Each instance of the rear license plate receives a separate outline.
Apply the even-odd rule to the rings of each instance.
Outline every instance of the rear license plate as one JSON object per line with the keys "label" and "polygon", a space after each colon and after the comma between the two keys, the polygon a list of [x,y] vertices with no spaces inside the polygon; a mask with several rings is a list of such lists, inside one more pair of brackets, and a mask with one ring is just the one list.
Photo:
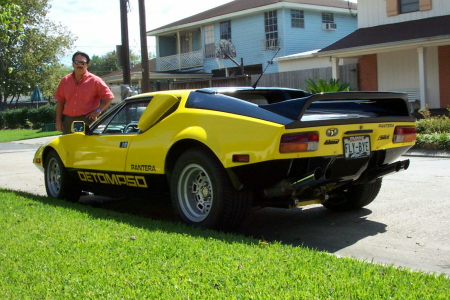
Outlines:
{"label": "rear license plate", "polygon": [[344,137],[343,141],[344,143],[344,151],[345,159],[353,159],[366,157],[370,156],[370,137],[368,136],[352,136],[350,137]]}

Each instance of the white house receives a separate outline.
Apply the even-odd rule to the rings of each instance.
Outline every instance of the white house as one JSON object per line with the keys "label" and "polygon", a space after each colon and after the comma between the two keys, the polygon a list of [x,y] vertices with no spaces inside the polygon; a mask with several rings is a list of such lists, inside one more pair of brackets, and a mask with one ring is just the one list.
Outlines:
{"label": "white house", "polygon": [[295,63],[308,66],[312,64],[311,59],[317,59],[317,65],[321,65],[326,58],[331,62],[334,77],[339,79],[338,68],[339,62],[343,59],[353,58],[358,60],[358,84],[360,90],[400,91],[408,93],[410,101],[420,100],[421,106],[433,109],[450,107],[450,0],[358,0],[358,30],[318,51],[311,57],[299,57]]}

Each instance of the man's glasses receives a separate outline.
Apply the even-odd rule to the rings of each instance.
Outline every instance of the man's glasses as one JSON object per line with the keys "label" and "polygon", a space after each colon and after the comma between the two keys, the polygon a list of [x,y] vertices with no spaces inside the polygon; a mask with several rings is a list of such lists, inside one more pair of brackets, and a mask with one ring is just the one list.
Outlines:
{"label": "man's glasses", "polygon": [[82,66],[89,64],[85,61],[80,61],[74,60],[76,61],[72,61],[77,65],[84,65]]}

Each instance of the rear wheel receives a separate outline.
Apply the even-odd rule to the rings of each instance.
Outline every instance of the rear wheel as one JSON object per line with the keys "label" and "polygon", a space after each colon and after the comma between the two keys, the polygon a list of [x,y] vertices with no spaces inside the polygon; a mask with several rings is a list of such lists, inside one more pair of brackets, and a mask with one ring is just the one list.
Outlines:
{"label": "rear wheel", "polygon": [[206,228],[224,230],[230,230],[240,225],[250,210],[252,197],[250,192],[238,192],[232,186],[228,175],[220,162],[210,152],[200,148],[195,148],[189,150],[182,154],[176,163],[171,178],[171,194],[172,204],[182,221],[190,225]]}
{"label": "rear wheel", "polygon": [[72,202],[77,202],[81,195],[81,189],[74,183],[70,181],[68,176],[67,171],[61,160],[56,152],[52,151],[47,157],[45,163],[45,172],[44,174],[46,191],[48,196],[55,198],[62,199]]}
{"label": "rear wheel", "polygon": [[376,197],[381,189],[382,179],[380,178],[375,181],[371,183],[361,184],[352,186],[345,191],[337,195],[333,196],[327,201],[322,205],[330,210],[339,211],[346,211],[358,209],[363,207],[371,203]]}

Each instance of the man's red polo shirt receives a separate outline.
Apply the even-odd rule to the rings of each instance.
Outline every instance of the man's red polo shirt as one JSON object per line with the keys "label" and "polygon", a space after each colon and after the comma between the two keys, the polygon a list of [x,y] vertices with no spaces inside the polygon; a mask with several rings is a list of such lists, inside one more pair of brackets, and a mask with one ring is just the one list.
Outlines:
{"label": "man's red polo shirt", "polygon": [[69,116],[80,116],[88,114],[98,108],[101,99],[111,99],[115,96],[101,78],[87,71],[77,85],[74,73],[66,75],[60,82],[54,97],[56,100],[66,103],[62,114]]}

